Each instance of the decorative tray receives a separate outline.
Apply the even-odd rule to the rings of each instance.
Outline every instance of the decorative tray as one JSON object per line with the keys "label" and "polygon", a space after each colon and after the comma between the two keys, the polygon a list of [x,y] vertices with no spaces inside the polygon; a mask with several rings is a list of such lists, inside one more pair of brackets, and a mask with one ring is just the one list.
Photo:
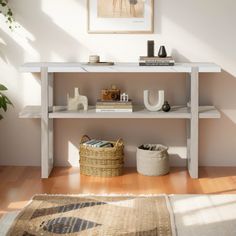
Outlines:
{"label": "decorative tray", "polygon": [[88,62],[87,65],[98,66],[111,66],[115,64],[114,62],[102,62],[92,63]]}

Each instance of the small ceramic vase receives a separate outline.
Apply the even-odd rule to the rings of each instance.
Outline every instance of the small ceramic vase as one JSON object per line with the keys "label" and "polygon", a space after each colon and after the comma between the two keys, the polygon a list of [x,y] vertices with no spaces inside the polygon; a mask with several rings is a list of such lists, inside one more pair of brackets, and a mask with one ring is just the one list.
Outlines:
{"label": "small ceramic vase", "polygon": [[158,55],[159,57],[163,58],[167,57],[167,53],[165,47],[166,46],[161,46],[159,50]]}
{"label": "small ceramic vase", "polygon": [[165,112],[169,112],[171,109],[170,105],[169,105],[168,101],[165,101],[163,107],[162,105],[162,110]]}

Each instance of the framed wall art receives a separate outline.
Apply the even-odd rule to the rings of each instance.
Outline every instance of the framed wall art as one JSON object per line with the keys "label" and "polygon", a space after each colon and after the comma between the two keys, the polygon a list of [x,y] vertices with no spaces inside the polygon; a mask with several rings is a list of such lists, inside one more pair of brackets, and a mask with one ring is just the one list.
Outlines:
{"label": "framed wall art", "polygon": [[141,33],[153,33],[154,29],[154,0],[88,0],[88,33]]}

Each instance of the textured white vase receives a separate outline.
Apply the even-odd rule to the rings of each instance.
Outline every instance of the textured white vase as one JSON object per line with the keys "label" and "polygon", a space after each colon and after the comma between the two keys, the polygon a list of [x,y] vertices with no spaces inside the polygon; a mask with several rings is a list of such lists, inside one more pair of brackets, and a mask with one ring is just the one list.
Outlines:
{"label": "textured white vase", "polygon": [[149,96],[149,92],[151,91],[147,90],[144,90],[144,104],[147,110],[154,112],[155,111],[159,111],[161,110],[164,103],[164,90],[162,90],[158,91],[158,100],[156,104],[154,105],[150,105]]}
{"label": "textured white vase", "polygon": [[82,106],[83,108],[83,110],[87,111],[88,109],[88,98],[85,96],[80,95],[79,92],[79,88],[75,88],[74,97],[71,98],[68,93],[67,98],[67,107],[69,111],[73,111],[80,110]]}

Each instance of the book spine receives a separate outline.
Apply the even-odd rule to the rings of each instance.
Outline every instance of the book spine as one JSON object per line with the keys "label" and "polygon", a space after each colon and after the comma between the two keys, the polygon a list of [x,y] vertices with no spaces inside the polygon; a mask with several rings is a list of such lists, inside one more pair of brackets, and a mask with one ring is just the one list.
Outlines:
{"label": "book spine", "polygon": [[108,103],[102,102],[104,103],[100,102],[97,102],[96,105],[103,106],[130,106],[133,104],[131,102],[127,103]]}
{"label": "book spine", "polygon": [[132,106],[128,105],[130,106],[118,106],[120,105],[115,106],[103,105],[96,105],[96,109],[132,109]]}
{"label": "book spine", "polygon": [[103,146],[108,144],[110,142],[106,141],[101,141],[98,143],[93,145],[93,147],[103,147]]}
{"label": "book spine", "polygon": [[110,148],[115,146],[111,143],[109,143],[101,147],[106,148],[104,147],[109,148],[110,146]]}
{"label": "book spine", "polygon": [[92,147],[97,144],[101,142],[101,140],[97,140],[93,143],[89,145]]}
{"label": "book spine", "polygon": [[174,63],[167,62],[163,63],[157,62],[159,63],[153,63],[141,62],[140,61],[139,66],[173,66],[176,64]]}
{"label": "book spine", "polygon": [[174,60],[173,57],[167,57],[163,58],[157,57],[140,57],[139,60],[147,60],[151,61],[155,60],[162,61]]}
{"label": "book spine", "polygon": [[85,145],[91,147],[92,147],[98,143],[102,141],[100,140],[95,140],[93,141],[89,140],[92,142],[87,142],[82,145]]}
{"label": "book spine", "polygon": [[128,112],[133,112],[133,109],[96,109],[96,112],[111,112],[112,114],[112,112],[116,113],[117,111],[117,113],[121,112],[125,112],[123,113]]}
{"label": "book spine", "polygon": [[83,143],[83,145],[90,145],[88,144],[95,142],[93,141],[97,141],[94,139],[90,139],[92,140],[89,140]]}
{"label": "book spine", "polygon": [[107,102],[97,101],[96,105],[132,105],[132,102],[130,101],[125,102],[121,101],[113,102],[115,101],[111,102]]}
{"label": "book spine", "polygon": [[108,141],[101,140],[97,140],[93,139],[88,141],[82,144],[89,147],[99,147],[97,148],[102,147],[113,147],[113,144]]}
{"label": "book spine", "polygon": [[167,62],[172,63],[176,61],[169,59],[170,60],[165,60],[159,59],[161,60],[139,60],[139,62],[152,63],[165,63]]}

